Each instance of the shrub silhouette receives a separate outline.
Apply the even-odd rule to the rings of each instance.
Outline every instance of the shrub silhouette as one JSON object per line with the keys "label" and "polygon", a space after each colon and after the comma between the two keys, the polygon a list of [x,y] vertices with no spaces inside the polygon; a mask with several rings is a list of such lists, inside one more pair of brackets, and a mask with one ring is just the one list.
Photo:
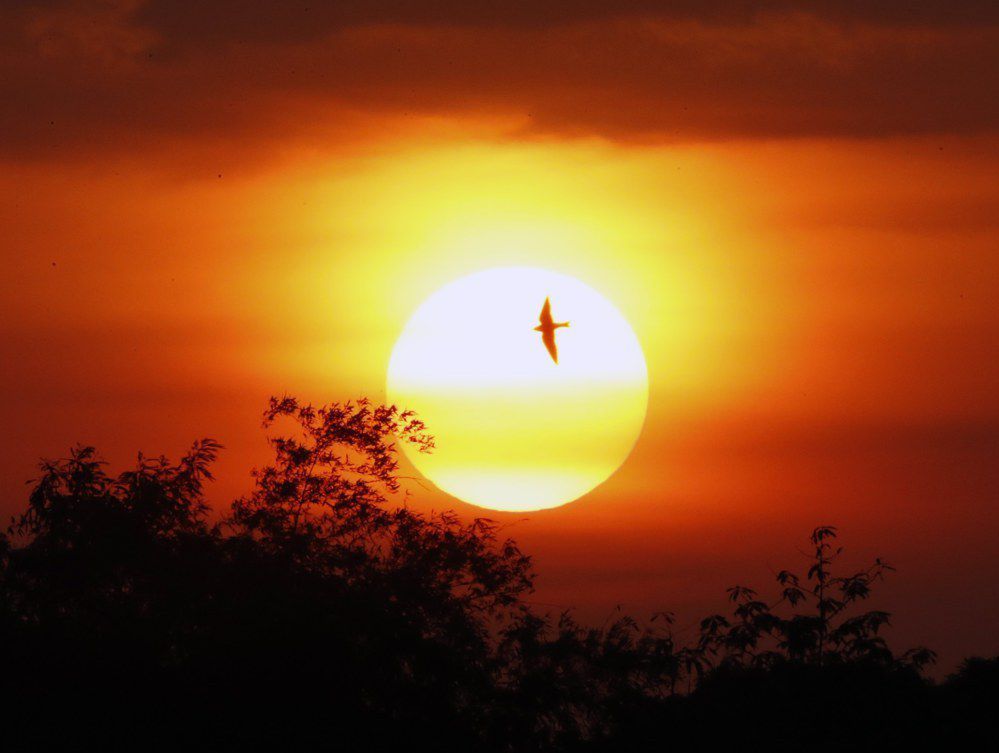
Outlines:
{"label": "shrub silhouette", "polygon": [[891,567],[879,560],[861,572],[835,574],[834,527],[819,527],[812,533],[813,561],[804,576],[781,571],[777,597],[769,604],[741,585],[728,590],[733,614],[708,616],[691,644],[677,642],[670,613],[655,614],[644,626],[624,614],[600,628],[582,626],[570,615],[538,615],[526,601],[534,580],[530,560],[487,519],[464,523],[451,513],[425,515],[391,502],[399,487],[396,441],[430,452],[434,441],[413,414],[363,400],[317,407],[273,398],[263,419],[266,429],[288,428],[273,438],[274,462],[254,472],[254,488],[213,523],[204,491],[221,445],[203,439],[177,462],[140,455],[135,469],[111,476],[93,448],[77,447],[67,459],[43,462],[23,513],[0,540],[0,639],[5,647],[0,675],[9,741],[25,746],[126,745],[145,748],[348,747],[429,746],[437,750],[525,751],[626,750],[677,743],[696,751],[737,744],[748,750],[878,746],[889,749],[916,740],[959,740],[984,730],[997,682],[994,660],[970,660],[946,685],[932,686],[919,672],[934,656],[924,649],[894,655],[879,632],[889,616],[879,611],[852,612]]}
{"label": "shrub silhouette", "polygon": [[[925,648],[910,649],[900,656],[893,655],[879,630],[891,620],[889,613],[873,610],[847,616],[851,607],[868,598],[874,585],[894,569],[879,557],[868,568],[845,575],[834,574],[833,565],[844,549],[831,546],[838,533],[834,526],[820,526],[813,530],[810,539],[813,549],[812,561],[804,578],[788,570],[782,570],[775,576],[781,590],[774,605],[761,600],[753,589],[737,585],[728,589],[729,600],[733,605],[732,618],[714,614],[702,621],[696,655],[698,668],[715,664],[764,667],[783,662],[822,665],[832,663],[861,662],[890,667],[910,667],[920,670],[935,661],[935,652]],[[778,610],[782,607],[790,608],[791,614],[783,617]]]}

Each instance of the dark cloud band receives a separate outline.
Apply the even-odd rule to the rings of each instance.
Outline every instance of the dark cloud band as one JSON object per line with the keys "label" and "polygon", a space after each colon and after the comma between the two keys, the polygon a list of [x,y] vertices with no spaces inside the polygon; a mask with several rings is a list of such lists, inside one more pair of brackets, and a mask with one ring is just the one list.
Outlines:
{"label": "dark cloud band", "polygon": [[531,14],[526,4],[364,3],[294,7],[286,3],[220,4],[128,3],[97,5],[56,4],[8,7],[0,63],[0,149],[13,156],[134,145],[156,138],[288,138],[301,131],[304,112],[503,116],[522,123],[515,135],[564,134],[651,141],[756,137],[819,136],[865,137],[904,134],[989,132],[999,127],[999,104],[994,96],[999,60],[999,31],[994,4],[892,3],[798,3],[796,12],[775,12],[788,4],[772,3],[764,14],[756,4],[700,3],[646,4],[552,3]]}

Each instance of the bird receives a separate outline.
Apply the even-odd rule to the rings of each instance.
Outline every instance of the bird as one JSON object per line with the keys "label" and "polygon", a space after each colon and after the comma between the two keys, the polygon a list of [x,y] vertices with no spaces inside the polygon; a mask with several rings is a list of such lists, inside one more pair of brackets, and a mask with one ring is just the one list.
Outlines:
{"label": "bird", "polygon": [[542,341],[555,364],[558,364],[558,356],[555,338],[555,329],[562,327],[569,327],[569,322],[554,322],[552,318],[550,301],[547,296],[544,303],[539,318],[540,324],[534,330],[542,333]]}

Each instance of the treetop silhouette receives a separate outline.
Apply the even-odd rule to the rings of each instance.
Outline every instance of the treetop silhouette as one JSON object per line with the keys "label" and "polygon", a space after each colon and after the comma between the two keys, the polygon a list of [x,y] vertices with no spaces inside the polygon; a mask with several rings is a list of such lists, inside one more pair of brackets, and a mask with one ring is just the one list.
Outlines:
{"label": "treetop silhouette", "polygon": [[[442,750],[526,751],[628,749],[671,741],[747,744],[751,724],[783,705],[788,749],[800,749],[801,736],[887,739],[900,724],[922,739],[964,717],[996,679],[990,664],[969,662],[956,680],[935,689],[919,673],[935,656],[925,648],[893,654],[881,632],[890,615],[879,610],[855,611],[892,567],[879,559],[863,570],[839,572],[834,526],[813,530],[811,563],[804,575],[782,569],[772,601],[741,585],[728,590],[731,614],[706,617],[692,642],[678,641],[668,611],[641,622],[622,614],[602,627],[584,627],[569,614],[540,614],[527,601],[535,579],[530,559],[487,518],[464,522],[451,512],[423,514],[395,501],[401,488],[395,443],[405,441],[431,452],[434,440],[413,413],[363,400],[315,407],[288,397],[272,400],[263,418],[274,452],[274,462],[253,472],[254,487],[212,523],[204,491],[221,444],[201,439],[177,462],[140,455],[134,469],[112,476],[93,447],[76,447],[66,459],[43,462],[24,511],[0,539],[0,639],[5,648],[0,685],[27,744],[141,739],[150,745],[240,748],[263,741],[283,748],[362,739],[374,746],[428,744]],[[865,709],[831,728],[825,719],[857,702]],[[716,717],[735,713],[740,724],[719,728]],[[107,709],[116,709],[116,721],[105,725]]]}

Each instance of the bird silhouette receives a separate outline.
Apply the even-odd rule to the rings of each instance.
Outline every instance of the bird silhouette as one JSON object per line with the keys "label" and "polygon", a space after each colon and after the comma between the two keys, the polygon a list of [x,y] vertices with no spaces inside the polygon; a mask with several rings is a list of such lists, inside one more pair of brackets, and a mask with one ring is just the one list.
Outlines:
{"label": "bird silhouette", "polygon": [[555,330],[560,327],[568,327],[570,323],[566,322],[555,323],[552,318],[550,300],[546,297],[544,304],[539,317],[540,324],[534,330],[542,333],[542,341],[555,364],[558,364],[558,356],[555,338]]}

